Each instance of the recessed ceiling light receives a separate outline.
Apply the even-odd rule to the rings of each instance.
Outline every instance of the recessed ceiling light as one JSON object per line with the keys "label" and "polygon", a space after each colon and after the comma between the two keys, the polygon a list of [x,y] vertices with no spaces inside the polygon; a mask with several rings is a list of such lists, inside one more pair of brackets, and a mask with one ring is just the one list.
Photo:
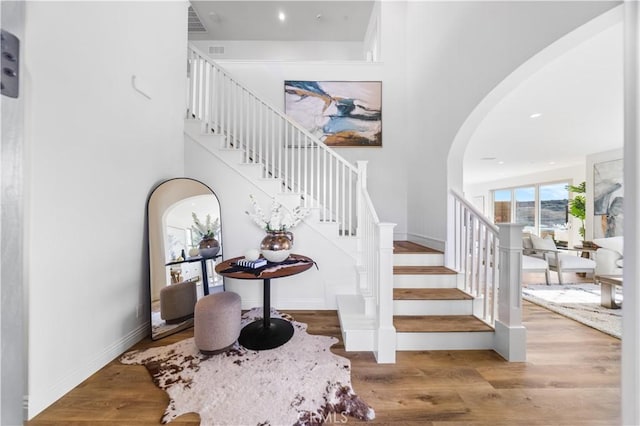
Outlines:
{"label": "recessed ceiling light", "polygon": [[284,22],[286,18],[286,16],[283,11],[279,12],[278,17],[279,20]]}
{"label": "recessed ceiling light", "polygon": [[532,113],[529,117],[532,119],[538,118],[543,115],[540,113]]}
{"label": "recessed ceiling light", "polygon": [[499,161],[498,164],[502,165],[503,163],[504,165],[504,161]]}
{"label": "recessed ceiling light", "polygon": [[551,161],[550,160],[549,165],[554,165],[557,163],[555,161]]}

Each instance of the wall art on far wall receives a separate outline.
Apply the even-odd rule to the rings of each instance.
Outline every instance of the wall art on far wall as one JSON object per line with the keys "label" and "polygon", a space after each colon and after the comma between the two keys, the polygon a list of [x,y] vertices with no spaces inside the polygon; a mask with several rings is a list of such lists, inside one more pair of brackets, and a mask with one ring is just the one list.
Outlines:
{"label": "wall art on far wall", "polygon": [[608,161],[594,164],[594,238],[619,236],[623,235],[623,204],[624,200],[623,183],[623,159]]}
{"label": "wall art on far wall", "polygon": [[285,85],[285,112],[288,116],[326,144],[335,147],[380,147],[382,143],[381,100],[382,94],[382,82],[378,81],[292,81],[286,80]]}

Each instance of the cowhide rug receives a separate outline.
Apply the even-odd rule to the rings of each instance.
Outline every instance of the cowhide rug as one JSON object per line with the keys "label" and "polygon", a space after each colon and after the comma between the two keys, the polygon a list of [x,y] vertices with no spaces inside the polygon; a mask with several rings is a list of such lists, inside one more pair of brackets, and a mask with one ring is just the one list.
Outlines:
{"label": "cowhide rug", "polygon": [[[339,340],[333,337],[307,334],[307,324],[294,321],[289,317],[294,326],[294,334],[291,340],[282,346],[271,350],[259,351],[248,350],[236,343],[230,350],[217,355],[201,355],[195,345],[192,337],[171,345],[126,353],[120,360],[123,364],[144,364],[149,371],[155,384],[168,393],[170,400],[161,421],[166,424],[182,414],[196,411],[200,416],[202,425],[312,425],[335,422],[344,424],[349,416],[369,420],[375,417],[374,410],[356,395],[351,387],[350,370],[350,361],[331,352],[329,348]],[[254,308],[242,316],[242,326],[262,317],[262,308]],[[286,317],[273,309],[271,317]]]}

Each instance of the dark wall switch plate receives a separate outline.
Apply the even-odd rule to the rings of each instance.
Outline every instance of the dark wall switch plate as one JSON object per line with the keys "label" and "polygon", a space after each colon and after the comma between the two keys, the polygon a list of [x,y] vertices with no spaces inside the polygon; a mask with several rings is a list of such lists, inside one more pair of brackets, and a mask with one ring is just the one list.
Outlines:
{"label": "dark wall switch plate", "polygon": [[1,94],[14,98],[18,98],[19,92],[19,39],[14,35],[4,30],[1,30],[1,71],[0,76]]}

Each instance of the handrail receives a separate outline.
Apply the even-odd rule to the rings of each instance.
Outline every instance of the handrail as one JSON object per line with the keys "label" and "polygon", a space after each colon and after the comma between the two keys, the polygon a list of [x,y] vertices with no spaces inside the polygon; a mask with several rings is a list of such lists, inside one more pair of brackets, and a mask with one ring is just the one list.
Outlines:
{"label": "handrail", "polygon": [[499,231],[498,227],[494,224],[478,209],[472,204],[462,195],[456,191],[450,188],[450,191],[456,198],[458,200],[465,205],[466,208],[473,212],[474,216],[478,217],[479,220],[483,222],[483,224],[492,230],[497,235]]}
{"label": "handrail", "polygon": [[262,165],[263,178],[276,178],[282,181],[282,191],[300,194],[302,207],[319,209],[321,221],[336,222],[341,237],[356,237],[358,246],[357,265],[363,274],[358,291],[370,308],[363,314],[376,316],[379,348],[378,356],[385,360],[395,359],[395,332],[392,321],[393,253],[393,224],[381,223],[366,188],[366,162],[358,162],[357,167],[347,161],[316,137],[242,85],[195,47],[189,46],[189,84],[187,118],[201,119],[206,131],[225,136],[222,148],[240,151],[244,162]]}
{"label": "handrail", "polygon": [[300,194],[304,208],[320,208],[320,220],[337,223],[341,236],[354,236],[357,229],[357,197],[358,169],[313,135],[235,80],[226,70],[211,61],[197,48],[189,46],[189,77],[188,118],[196,118],[203,122],[207,131],[225,135],[224,148],[243,152],[244,162],[263,165],[263,178],[277,178],[283,181],[283,191]]}
{"label": "handrail", "polygon": [[476,208],[462,196],[453,190],[450,191],[452,222],[452,234],[448,235],[449,242],[448,250],[452,260],[449,266],[464,276],[461,285],[463,290],[481,302],[474,307],[474,315],[491,325],[495,322],[498,304],[498,294],[499,232],[498,227],[493,224]]}
{"label": "handrail", "polygon": [[[207,55],[195,46],[190,45],[189,49],[200,56],[199,57],[220,70],[231,81],[235,84],[242,87],[245,92],[258,100],[262,104],[275,114],[296,128],[320,147],[327,151],[332,155],[338,157],[328,146],[307,130],[292,120],[278,109],[268,102],[263,100],[254,92],[244,86],[231,76],[231,74],[218,64],[210,61],[207,59]],[[341,159],[353,172],[358,172],[355,166],[340,157]]]}

